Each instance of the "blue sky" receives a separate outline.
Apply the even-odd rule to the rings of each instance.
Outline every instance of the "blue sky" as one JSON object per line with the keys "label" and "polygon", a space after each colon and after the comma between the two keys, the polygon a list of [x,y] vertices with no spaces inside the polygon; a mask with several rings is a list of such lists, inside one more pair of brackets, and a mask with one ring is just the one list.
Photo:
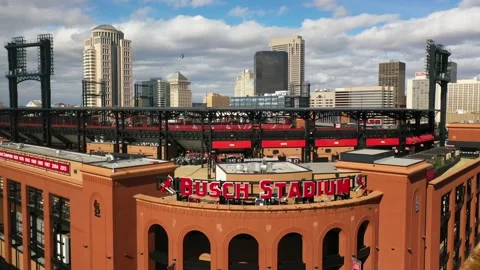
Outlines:
{"label": "blue sky", "polygon": [[[133,12],[141,8],[147,7],[151,7],[150,17],[154,19],[167,19],[172,18],[178,15],[201,15],[213,19],[221,19],[230,24],[236,24],[240,23],[246,19],[253,19],[264,25],[269,26],[299,27],[304,19],[317,19],[320,17],[330,17],[331,12],[312,7],[308,5],[309,1],[289,0],[223,0],[211,5],[207,5],[199,7],[174,7],[161,1],[137,0],[118,0],[108,1],[102,0],[89,4],[96,10],[95,15],[96,20],[100,23],[108,22],[113,23],[127,17]],[[349,15],[356,15],[364,13],[375,14],[398,14],[401,19],[406,19],[422,17],[436,11],[451,9],[458,5],[458,1],[450,0],[399,0],[395,1],[373,0],[338,0],[335,4],[343,6],[347,9]],[[251,11],[249,15],[244,18],[232,16],[228,15],[229,11],[237,7],[247,8]],[[285,10],[282,14],[277,14],[281,7]]]}

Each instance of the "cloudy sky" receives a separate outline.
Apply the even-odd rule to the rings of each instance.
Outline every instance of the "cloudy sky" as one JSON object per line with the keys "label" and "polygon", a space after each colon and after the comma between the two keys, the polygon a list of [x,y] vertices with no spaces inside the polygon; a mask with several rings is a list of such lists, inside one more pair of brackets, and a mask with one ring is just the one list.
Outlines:
{"label": "cloudy sky", "polygon": [[[52,78],[52,102],[80,103],[82,71],[82,43],[94,26],[101,24],[111,24],[123,31],[128,39],[132,40],[134,49],[133,66],[134,80],[143,80],[152,77],[165,76],[180,69],[191,81],[194,100],[199,101],[207,92],[216,92],[232,96],[235,77],[239,75],[242,69],[253,69],[253,54],[260,50],[268,50],[268,42],[271,38],[299,34],[306,40],[306,79],[319,88],[376,85],[379,62],[395,59],[406,62],[408,77],[424,69],[425,39],[432,39],[451,48],[452,59],[458,63],[459,79],[480,75],[480,0],[395,0],[391,1],[375,0],[144,0],[0,0],[0,38],[5,42],[16,36],[24,36],[28,39],[35,39],[39,33],[52,33],[54,37],[55,61],[55,74]],[[40,84],[34,80],[19,84],[20,105],[40,97]],[[8,105],[8,83],[3,71],[0,80],[0,99]],[[7,72],[7,52],[3,47],[0,51],[0,70]],[[36,50],[30,52],[29,70],[36,67]],[[178,57],[183,53],[185,58]]]}

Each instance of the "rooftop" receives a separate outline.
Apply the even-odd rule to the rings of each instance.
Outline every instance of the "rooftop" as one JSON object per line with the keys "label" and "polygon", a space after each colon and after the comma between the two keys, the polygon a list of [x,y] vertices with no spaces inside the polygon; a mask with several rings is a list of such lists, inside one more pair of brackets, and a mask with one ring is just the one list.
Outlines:
{"label": "rooftop", "polygon": [[106,30],[115,31],[119,31],[118,29],[111,25],[107,24],[103,24],[98,26],[92,29],[95,30]]}
{"label": "rooftop", "polygon": [[341,153],[341,161],[375,164],[391,166],[409,167],[424,161],[424,159],[415,157],[399,158],[394,157],[394,151],[392,150],[363,149]]}
{"label": "rooftop", "polygon": [[105,168],[114,169],[128,168],[148,165],[157,163],[164,163],[168,161],[165,161],[152,159],[130,155],[126,158],[125,157],[121,158],[117,155],[107,154],[103,155],[92,155],[69,151],[58,150],[50,148],[26,144],[22,144],[7,142],[0,142],[0,151],[11,152],[21,152],[40,156],[49,157],[56,159],[82,163]]}
{"label": "rooftop", "polygon": [[217,164],[217,166],[227,173],[230,174],[265,174],[286,173],[305,172],[309,171],[308,169],[298,165],[288,162],[248,162],[250,163],[226,164]]}
{"label": "rooftop", "polygon": [[305,163],[299,164],[300,166],[305,168],[311,170],[313,174],[326,174],[345,173],[350,173],[355,171],[348,170],[350,171],[339,169],[341,170],[337,169],[334,162],[317,162],[315,163]]}

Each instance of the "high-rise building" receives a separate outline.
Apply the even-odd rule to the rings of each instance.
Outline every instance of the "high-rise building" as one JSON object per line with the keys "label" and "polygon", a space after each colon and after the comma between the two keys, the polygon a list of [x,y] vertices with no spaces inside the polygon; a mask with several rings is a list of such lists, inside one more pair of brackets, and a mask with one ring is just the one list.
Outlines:
{"label": "high-rise building", "polygon": [[170,83],[167,81],[161,79],[163,78],[152,78],[148,81],[141,81],[135,83],[135,98],[137,102],[136,106],[145,107],[170,107]]}
{"label": "high-rise building", "polygon": [[448,65],[447,70],[449,74],[451,79],[450,78],[450,83],[456,83],[457,81],[457,63],[452,61],[449,61]]}
{"label": "high-rise building", "polygon": [[340,108],[394,108],[395,91],[393,86],[363,86],[359,87],[339,88],[335,89],[335,107]]}
{"label": "high-rise building", "polygon": [[83,64],[83,76],[86,84],[87,100],[86,106],[101,106],[101,101],[102,89],[104,89],[104,94],[106,106],[113,107],[127,107],[133,105],[132,66],[131,41],[124,38],[124,33],[118,30],[111,25],[100,25],[92,30],[91,37],[84,41]]}
{"label": "high-rise building", "polygon": [[382,63],[379,64],[379,69],[378,78],[379,86],[393,86],[395,93],[394,103],[395,107],[400,107],[405,106],[406,101],[405,98],[405,93],[406,67],[405,63],[393,60],[390,60],[390,62]]}
{"label": "high-rise building", "polygon": [[190,88],[190,82],[184,75],[179,72],[170,75],[166,78],[170,84],[170,107],[192,107],[192,92]]}
{"label": "high-rise building", "polygon": [[261,51],[255,53],[254,58],[255,80],[255,95],[262,95],[268,93],[275,93],[275,91],[286,90],[288,89],[288,53],[281,51]]}
{"label": "high-rise building", "polygon": [[241,97],[254,96],[255,94],[255,79],[254,81],[255,76],[254,73],[247,69],[246,69],[244,70],[243,70],[240,76],[236,78],[236,81],[234,91],[234,97]]}
{"label": "high-rise building", "polygon": [[458,80],[457,83],[448,83],[447,108],[447,112],[455,112],[470,113],[474,112],[476,113],[480,112],[480,79],[476,77],[469,80]]}
{"label": "high-rise building", "polygon": [[[415,72],[415,78],[407,80],[406,103],[406,107],[410,109],[417,109],[428,110],[429,106],[429,80],[426,72]],[[441,93],[439,84],[436,86],[435,101],[435,108],[439,110],[441,105],[440,94]],[[436,122],[440,122],[440,114],[437,114],[436,118]]]}
{"label": "high-rise building", "polygon": [[205,103],[207,108],[216,107],[229,107],[230,105],[230,97],[228,96],[223,96],[217,93],[209,93],[204,99],[203,103]]}
{"label": "high-rise building", "polygon": [[311,93],[310,98],[310,107],[315,108],[335,107],[335,91],[333,90],[324,89],[320,90],[316,90],[316,91]]}
{"label": "high-rise building", "polygon": [[269,44],[270,50],[275,51],[282,51],[288,53],[288,83],[290,91],[293,88],[295,95],[300,95],[302,91],[302,87],[305,83],[305,40],[299,35],[294,36],[272,39]]}

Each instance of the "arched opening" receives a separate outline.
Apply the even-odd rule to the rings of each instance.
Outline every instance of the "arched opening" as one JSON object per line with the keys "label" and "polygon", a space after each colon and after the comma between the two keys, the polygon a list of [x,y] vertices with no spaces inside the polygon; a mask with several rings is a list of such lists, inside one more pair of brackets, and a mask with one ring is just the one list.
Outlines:
{"label": "arched opening", "polygon": [[303,238],[301,234],[295,233],[290,233],[284,236],[283,236],[278,245],[277,254],[278,270],[305,270],[306,266],[303,260]]}
{"label": "arched opening", "polygon": [[335,228],[329,231],[325,236],[323,240],[323,270],[339,270],[344,264],[344,258],[341,254],[341,244],[340,240],[341,233],[341,229]]}
{"label": "arched opening", "polygon": [[363,266],[366,262],[370,254],[370,246],[371,244],[369,240],[370,240],[369,234],[366,229],[369,229],[369,221],[364,221],[360,226],[357,233],[357,259],[362,262]]}
{"label": "arched opening", "polygon": [[150,260],[149,264],[154,264],[154,270],[165,270],[168,266],[168,259],[169,255],[168,244],[168,237],[167,233],[163,227],[159,225],[155,224],[150,227],[148,232],[148,236],[149,256]]}
{"label": "arched opening", "polygon": [[210,242],[207,236],[203,233],[199,231],[191,231],[184,236],[183,243],[183,270],[210,270],[211,252],[211,247]]}
{"label": "arched opening", "polygon": [[252,236],[248,234],[240,234],[231,239],[228,249],[229,270],[259,270],[259,245],[256,239]]}

